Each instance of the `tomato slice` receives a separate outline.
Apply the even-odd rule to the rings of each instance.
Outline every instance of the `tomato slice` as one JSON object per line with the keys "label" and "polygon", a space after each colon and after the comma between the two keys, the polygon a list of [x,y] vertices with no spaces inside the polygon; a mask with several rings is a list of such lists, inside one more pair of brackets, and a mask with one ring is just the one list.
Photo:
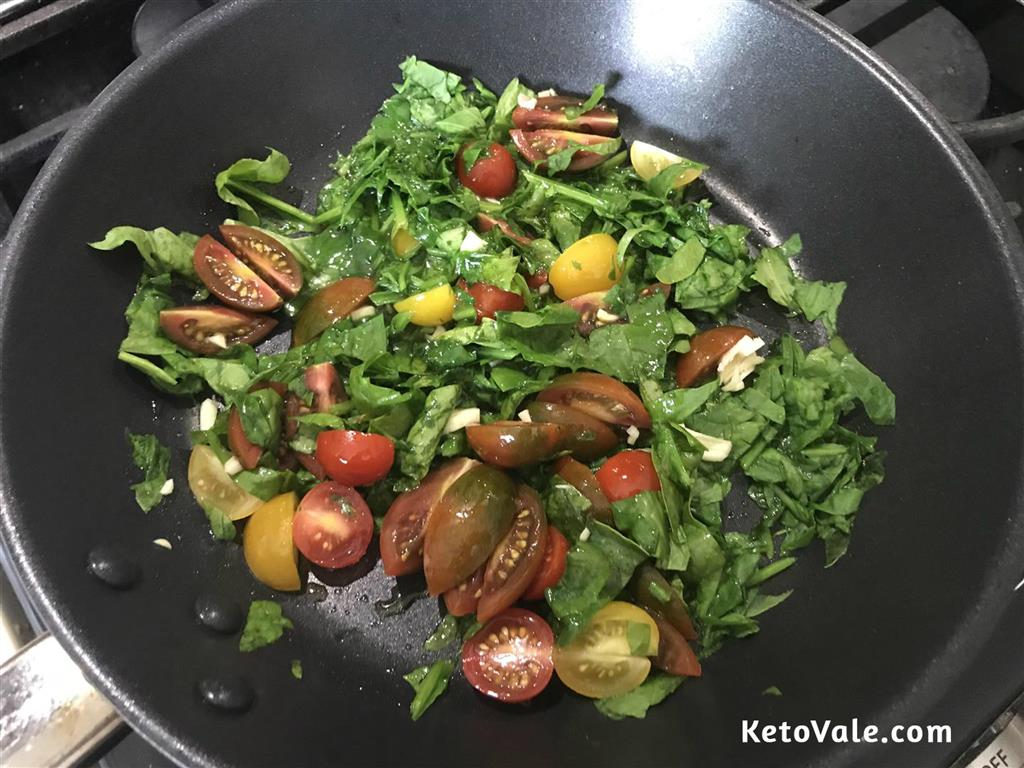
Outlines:
{"label": "tomato slice", "polygon": [[272,285],[285,296],[293,297],[299,293],[303,284],[303,276],[299,264],[289,249],[270,235],[245,225],[232,225],[224,224],[219,229],[222,237],[233,252],[251,266],[261,277]]}
{"label": "tomato slice", "polygon": [[590,503],[590,515],[602,522],[613,525],[613,516],[610,502],[604,494],[598,481],[593,472],[585,465],[569,457],[562,457],[554,465],[555,472],[567,482],[578,490]]}
{"label": "tomato slice", "polygon": [[643,564],[636,571],[631,582],[631,591],[639,604],[653,614],[658,614],[665,618],[686,640],[696,640],[697,634],[685,604],[676,591],[656,568],[649,564]]}
{"label": "tomato slice", "polygon": [[549,684],[552,675],[554,639],[550,626],[537,614],[523,609],[512,608],[493,618],[463,646],[461,657],[463,672],[468,682],[480,693],[503,702],[522,702],[535,697]]}
{"label": "tomato slice", "polygon": [[526,307],[523,297],[518,293],[504,290],[486,283],[476,283],[468,288],[468,292],[474,301],[477,315],[477,323],[481,322],[483,318],[494,318],[496,313],[500,311],[521,311]]}
{"label": "tomato slice", "polygon": [[[613,140],[606,136],[562,130],[545,129],[530,131],[512,129],[510,136],[517,150],[524,160],[538,167],[543,167],[547,158],[560,151],[567,149],[571,144],[587,146],[599,145]],[[570,172],[584,171],[597,165],[607,159],[605,154],[579,149],[573,156],[566,170]]]}
{"label": "tomato slice", "polygon": [[346,567],[359,561],[367,551],[374,531],[373,519],[369,509],[361,495],[352,487],[329,481],[317,485],[305,495],[300,503],[293,522],[293,539],[298,550],[314,564],[331,569]]}
{"label": "tomato slice", "polygon": [[[176,344],[203,356],[215,355],[227,347],[242,343],[254,345],[269,335],[277,325],[277,320],[269,317],[251,314],[212,305],[195,305],[175,308],[161,311],[159,315],[160,328]],[[223,346],[217,343],[223,341]]]}
{"label": "tomato slice", "polygon": [[653,618],[642,609],[629,603],[614,600],[599,610],[585,629],[569,643],[555,647],[553,658],[556,673],[565,685],[581,695],[593,698],[602,698],[626,693],[641,684],[648,676],[651,666],[650,656],[656,656],[659,645],[659,629]]}
{"label": "tomato slice", "polygon": [[583,100],[574,97],[558,96],[537,97],[535,106],[531,108],[518,107],[513,110],[511,117],[514,127],[526,131],[547,128],[554,128],[588,132],[609,136],[614,135],[618,127],[618,117],[616,112],[603,105],[599,105],[575,118],[570,118],[566,113],[566,108],[582,106]]}
{"label": "tomato slice", "polygon": [[455,480],[480,463],[466,458],[458,458],[445,463],[429,474],[416,489],[403,493],[397,497],[388,510],[382,522],[380,534],[380,549],[384,573],[390,576],[404,575],[420,570],[423,565],[423,547],[426,524],[431,511]]}
{"label": "tomato slice", "polygon": [[362,486],[373,484],[387,475],[393,465],[395,454],[394,443],[384,435],[367,433],[351,430],[325,430],[318,434],[316,442],[316,457],[318,462],[332,479],[345,485]]}
{"label": "tomato slice", "polygon": [[517,490],[516,502],[516,516],[510,530],[495,549],[487,564],[477,610],[478,621],[487,621],[516,602],[532,582],[542,562],[545,550],[548,526],[542,503],[536,492],[528,486],[520,485]]}
{"label": "tomato slice", "polygon": [[535,601],[544,599],[546,589],[554,586],[558,583],[565,571],[569,546],[566,538],[555,526],[548,526],[543,557],[537,572],[522,596],[524,600]]}
{"label": "tomato slice", "polygon": [[749,330],[738,326],[720,326],[703,332],[690,339],[690,350],[679,357],[676,366],[676,385],[681,388],[694,386],[710,376],[715,370],[723,355],[742,338],[755,335]]}
{"label": "tomato slice", "polygon": [[297,552],[293,540],[292,528],[297,499],[293,491],[275,497],[259,507],[247,521],[243,535],[243,552],[247,564],[257,580],[273,589],[284,591],[295,591],[301,588]]}
{"label": "tomato slice", "polygon": [[423,556],[424,569],[428,590],[431,595],[439,595],[467,579],[485,562],[510,529],[516,512],[515,487],[506,474],[490,466],[477,464],[450,485],[435,507],[429,512],[424,533]]}
{"label": "tomato slice", "polygon": [[317,412],[324,413],[329,412],[334,405],[348,399],[334,365],[328,362],[311,365],[305,372],[304,379],[307,388],[314,393],[314,405]]}
{"label": "tomato slice", "polygon": [[536,290],[540,288],[548,282],[548,271],[541,271],[534,274],[528,275],[526,278],[526,282],[529,288]]}
{"label": "tomato slice", "polygon": [[607,375],[589,372],[579,372],[561,376],[537,396],[539,401],[560,403],[584,412],[604,422],[629,427],[649,428],[651,424],[650,416],[639,397],[625,385]]}
{"label": "tomato slice", "polygon": [[194,267],[198,276],[211,293],[227,305],[238,309],[259,312],[271,311],[281,306],[282,300],[280,295],[248,266],[212,237],[206,234],[198,241],[193,254]]}
{"label": "tomato slice", "polygon": [[481,593],[485,569],[483,565],[468,579],[443,593],[443,597],[448,613],[458,617],[472,614],[476,612]]}
{"label": "tomato slice", "polygon": [[681,633],[664,617],[653,611],[647,611],[657,625],[659,631],[658,652],[653,664],[658,668],[675,675],[697,677],[701,676],[702,672],[700,663],[695,653]]}
{"label": "tomato slice", "polygon": [[303,305],[295,319],[292,334],[292,346],[298,346],[306,343],[318,336],[331,325],[342,320],[366,300],[375,288],[376,283],[372,278],[360,277],[349,277],[337,281],[328,285],[317,292]]}
{"label": "tomato slice", "polygon": [[562,425],[514,421],[499,421],[488,424],[474,425],[465,428],[468,443],[484,462],[506,468],[515,468],[535,464],[549,459],[561,450],[570,433],[570,428]]}
{"label": "tomato slice", "polygon": [[597,470],[596,477],[602,491],[610,502],[614,502],[629,498],[645,491],[657,491],[662,488],[650,452],[639,450],[629,450],[621,452],[610,458]]}
{"label": "tomato slice", "polygon": [[515,189],[517,178],[517,170],[514,158],[506,148],[498,143],[491,143],[482,151],[472,166],[467,170],[464,160],[464,154],[473,143],[463,145],[456,156],[456,171],[460,182],[478,196],[496,199],[507,196]]}
{"label": "tomato slice", "polygon": [[245,434],[238,408],[233,406],[229,414],[227,425],[227,434],[228,444],[231,451],[245,469],[250,470],[258,466],[262,451],[260,447],[249,440]]}
{"label": "tomato slice", "polygon": [[571,451],[574,457],[587,462],[593,461],[606,454],[619,443],[619,439],[615,432],[605,423],[579,410],[557,403],[537,401],[530,404],[527,409],[533,423],[537,422],[559,424],[571,427],[562,446]]}
{"label": "tomato slice", "polygon": [[507,238],[519,245],[525,248],[533,241],[532,237],[515,232],[507,221],[490,215],[485,213],[478,213],[476,219],[479,230],[485,233],[496,227]]}
{"label": "tomato slice", "polygon": [[234,481],[227,473],[223,465],[209,446],[197,445],[192,449],[188,469],[188,478],[189,486],[197,502],[204,508],[215,508],[233,520],[238,520],[248,517],[263,504],[262,500],[249,493]]}

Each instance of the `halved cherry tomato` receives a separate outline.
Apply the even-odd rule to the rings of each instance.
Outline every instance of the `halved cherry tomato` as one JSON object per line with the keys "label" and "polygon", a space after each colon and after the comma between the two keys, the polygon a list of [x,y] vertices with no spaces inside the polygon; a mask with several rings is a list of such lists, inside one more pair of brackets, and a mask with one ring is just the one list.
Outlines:
{"label": "halved cherry tomato", "polygon": [[232,520],[239,520],[248,517],[263,504],[262,500],[249,493],[234,481],[227,473],[223,465],[209,446],[197,445],[192,449],[188,467],[188,484],[199,506],[206,508],[213,508],[221,512]]}
{"label": "halved cherry tomato", "polygon": [[584,237],[571,244],[553,263],[549,272],[549,281],[556,295],[564,301],[587,294],[608,290],[618,283],[623,273],[622,267],[617,261],[617,240],[605,233],[595,233]]}
{"label": "halved cherry tomato", "polygon": [[400,258],[405,258],[415,252],[421,244],[405,227],[400,227],[394,231],[391,237],[391,243],[396,255]]}
{"label": "halved cherry tomato", "polygon": [[557,96],[538,97],[533,108],[516,107],[510,117],[515,128],[526,130],[553,128],[581,131],[609,136],[614,135],[618,127],[618,117],[616,112],[603,105],[598,105],[594,108],[571,119],[566,113],[566,108],[572,107],[576,108],[583,104],[583,100],[575,97]]}
{"label": "halved cherry tomato", "polygon": [[[609,137],[586,133],[548,129],[529,131],[512,129],[510,136],[517,150],[524,160],[538,167],[543,167],[548,157],[573,145],[593,146],[612,141]],[[566,170],[570,172],[582,171],[593,167],[606,160],[606,155],[581,149],[574,154]]]}
{"label": "halved cherry tomato", "polygon": [[[581,695],[593,698],[602,698],[625,693],[637,687],[647,678],[651,667],[651,657],[656,655],[659,647],[659,629],[654,619],[641,608],[626,602],[612,601],[599,610],[585,629],[569,643],[555,647],[553,657],[556,673],[565,685]],[[637,643],[645,639],[647,643],[638,647]]]}
{"label": "halved cherry tomato", "polygon": [[549,423],[565,425],[576,428],[569,431],[561,447],[570,450],[573,456],[584,461],[592,461],[608,453],[619,441],[618,436],[607,424],[582,411],[558,403],[535,401],[526,408],[533,423]]}
{"label": "halved cherry tomato", "polygon": [[360,277],[347,277],[330,284],[318,291],[303,305],[295,319],[292,335],[292,346],[299,346],[317,337],[330,326],[342,320],[366,300],[369,295],[374,291],[376,283],[372,278]]}
{"label": "halved cherry tomato", "polygon": [[259,312],[271,311],[282,305],[282,297],[248,266],[212,237],[206,234],[199,240],[194,249],[193,262],[197,275],[212,294],[226,304],[238,309]]}
{"label": "halved cherry tomato", "polygon": [[653,611],[647,611],[658,627],[658,653],[653,663],[658,668],[675,675],[697,677],[701,676],[702,672],[700,663],[695,653],[681,633],[664,617]]}
{"label": "halved cherry tomato", "polygon": [[361,495],[354,488],[335,482],[328,481],[317,485],[305,495],[300,503],[293,522],[293,538],[296,546],[306,558],[317,565],[331,569],[346,567],[359,561],[367,551],[374,531],[373,519],[369,509]]}
{"label": "halved cherry tomato", "polygon": [[532,237],[515,232],[507,221],[498,218],[485,213],[478,213],[476,219],[479,230],[485,233],[497,226],[500,232],[506,237],[522,247],[526,247],[533,241]]}
{"label": "halved cherry tomato", "polygon": [[430,514],[452,483],[472,468],[480,465],[477,461],[466,458],[457,458],[449,461],[427,475],[417,488],[399,495],[389,508],[382,522],[380,534],[380,549],[384,572],[390,576],[404,575],[420,570],[423,565],[423,547],[426,524]]}
{"label": "halved cherry tomato", "polygon": [[472,614],[476,612],[481,593],[481,589],[483,582],[485,566],[481,566],[470,578],[443,593],[443,597],[448,613],[458,617]]}
{"label": "halved cherry tomato", "polygon": [[428,515],[424,536],[423,553],[424,569],[428,590],[431,595],[439,595],[467,579],[484,563],[511,528],[516,509],[514,484],[504,473],[488,465],[477,465],[454,481]]}
{"label": "halved cherry tomato", "polygon": [[522,702],[537,696],[550,681],[554,665],[552,657],[554,637],[549,625],[537,614],[523,609],[511,608],[492,619],[463,646],[461,657],[463,672],[468,682],[477,690],[486,696],[505,702]]}
{"label": "halved cherry tomato", "polygon": [[569,545],[564,535],[555,526],[548,526],[543,558],[535,576],[521,597],[529,602],[544,599],[546,589],[554,586],[558,583],[565,571]]}
{"label": "halved cherry tomato", "polygon": [[697,634],[685,604],[676,591],[656,568],[649,564],[642,564],[636,571],[631,582],[631,590],[638,603],[652,614],[656,613],[662,616],[687,640],[696,640]]}
{"label": "halved cherry tomato", "polygon": [[247,521],[243,535],[243,551],[246,562],[253,574],[259,581],[273,589],[284,591],[294,591],[300,589],[301,583],[298,567],[297,551],[293,541],[292,528],[297,499],[293,491],[275,497],[259,507]]}
{"label": "halved cherry tomato", "polygon": [[[277,324],[277,320],[270,317],[255,315],[212,305],[193,305],[164,310],[159,313],[160,327],[167,336],[178,345],[198,354],[206,356],[215,355],[226,347],[244,343],[254,345],[270,334]],[[223,346],[211,341],[211,337],[218,341],[223,341]]]}
{"label": "halved cherry tomato", "polygon": [[497,199],[507,196],[515,189],[517,177],[517,167],[511,154],[502,144],[490,143],[480,154],[472,166],[467,170],[463,156],[471,144],[464,145],[459,151],[456,157],[456,169],[460,182],[478,196]]}
{"label": "halved cherry tomato", "polygon": [[562,376],[556,379],[536,397],[539,401],[559,403],[584,412],[604,422],[624,426],[635,426],[648,429],[651,425],[650,416],[639,397],[622,383],[606,375],[588,372],[580,372]]}
{"label": "halved cherry tomato", "polygon": [[373,484],[387,475],[393,465],[395,453],[393,442],[384,435],[348,430],[323,430],[316,437],[316,459],[332,479],[345,485],[362,486]]}
{"label": "halved cherry tomato", "polygon": [[507,291],[486,283],[476,283],[468,288],[468,292],[473,298],[476,310],[478,323],[485,317],[494,318],[497,311],[521,311],[526,307],[523,297],[519,294],[511,291]]}
{"label": "halved cherry tomato", "polygon": [[334,405],[347,399],[346,394],[334,365],[328,362],[311,365],[305,370],[304,379],[307,388],[314,393],[314,406],[317,412],[322,413],[329,412]]}
{"label": "halved cherry tomato", "polygon": [[589,514],[600,521],[609,524],[613,523],[613,516],[610,502],[604,494],[593,472],[585,465],[569,457],[562,457],[554,465],[555,472],[567,482],[578,490],[591,504]]}
{"label": "halved cherry tomato", "polygon": [[604,494],[611,503],[629,498],[645,491],[656,491],[662,489],[650,452],[638,450],[627,450],[612,456],[596,471],[596,478]]}
{"label": "halved cherry tomato", "polygon": [[294,297],[302,289],[303,279],[301,268],[289,249],[273,237],[251,227],[243,225],[225,225],[219,227],[222,237],[233,252],[251,266],[261,277],[272,285],[285,296]]}
{"label": "halved cherry tomato", "polygon": [[487,621],[516,602],[532,582],[542,562],[545,550],[548,527],[541,499],[533,489],[521,484],[516,491],[516,515],[511,528],[502,541],[496,547],[487,564],[477,610],[478,621]]}
{"label": "halved cherry tomato", "polygon": [[516,468],[538,463],[551,458],[559,452],[573,430],[565,425],[512,421],[498,421],[493,423],[468,426],[465,431],[469,444],[481,459],[487,463],[506,468]]}
{"label": "halved cherry tomato", "polygon": [[443,325],[451,320],[454,312],[456,301],[455,293],[450,285],[444,284],[405,298],[395,303],[394,307],[397,312],[411,312],[410,321],[413,325],[425,326],[432,326]]}
{"label": "halved cherry tomato", "polygon": [[230,411],[227,424],[227,438],[229,447],[232,453],[247,471],[253,469],[258,465],[262,452],[261,447],[251,442],[245,434],[238,408],[234,405]]}
{"label": "halved cherry tomato", "polygon": [[726,325],[710,329],[694,336],[690,341],[690,350],[679,357],[676,364],[676,385],[681,388],[694,386],[713,373],[724,354],[742,338],[755,335],[744,327]]}

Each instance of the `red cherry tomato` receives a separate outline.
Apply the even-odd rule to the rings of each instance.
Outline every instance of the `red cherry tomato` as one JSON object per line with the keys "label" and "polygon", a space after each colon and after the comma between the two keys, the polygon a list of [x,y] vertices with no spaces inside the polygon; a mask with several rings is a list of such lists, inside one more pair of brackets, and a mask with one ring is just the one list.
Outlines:
{"label": "red cherry tomato", "polygon": [[332,363],[326,362],[311,366],[305,371],[304,378],[307,388],[314,393],[314,404],[316,411],[321,413],[328,412],[335,403],[348,399],[335,368]]}
{"label": "red cherry tomato", "polygon": [[258,312],[264,312],[276,309],[282,304],[282,297],[246,264],[212,237],[206,234],[197,243],[194,250],[193,263],[197,275],[214,296],[224,303],[237,309]]}
{"label": "red cherry tomato", "polygon": [[515,161],[510,152],[500,144],[492,143],[482,151],[471,167],[467,171],[463,157],[470,144],[464,145],[459,151],[456,157],[456,169],[460,182],[478,196],[492,198],[502,198],[511,193],[515,188],[517,177],[517,170]]}
{"label": "red cherry tomato", "polygon": [[490,464],[506,468],[522,467],[548,460],[561,450],[570,435],[583,430],[565,425],[516,421],[499,421],[486,424],[470,425],[465,431],[469,444],[481,459]]}
{"label": "red cherry tomato", "polygon": [[536,290],[540,288],[548,282],[548,274],[545,270],[526,277],[526,284],[532,289]]}
{"label": "red cherry tomato", "polygon": [[493,618],[463,646],[461,658],[464,675],[473,687],[486,696],[505,702],[519,702],[528,700],[539,694],[550,681],[554,666],[552,657],[554,642],[553,634],[549,626],[540,616],[527,610],[512,608]]}
{"label": "red cherry tomato", "polygon": [[529,486],[521,485],[517,488],[516,515],[511,528],[502,541],[498,544],[487,563],[478,605],[476,610],[479,621],[487,621],[516,602],[532,582],[543,561],[546,544],[548,526],[542,502],[537,493]]}
{"label": "red cherry tomato", "polygon": [[604,523],[613,524],[613,515],[609,500],[605,497],[593,472],[585,465],[569,457],[562,457],[554,465],[554,469],[557,474],[580,492],[590,503],[589,514]]}
{"label": "red cherry tomato", "polygon": [[486,233],[496,226],[503,235],[517,244],[525,248],[534,240],[534,238],[523,234],[517,233],[508,222],[485,213],[478,213],[476,220],[480,231]]}
{"label": "red cherry tomato", "polygon": [[254,345],[270,334],[277,324],[277,320],[264,316],[250,314],[212,305],[193,305],[164,310],[159,313],[159,322],[164,334],[177,344],[204,356],[214,356],[224,349],[208,339],[212,336],[221,335],[227,347],[242,343]]}
{"label": "red cherry tomato", "polygon": [[707,330],[691,338],[689,351],[680,356],[676,365],[676,376],[677,386],[681,388],[694,386],[711,375],[726,352],[744,337],[753,336],[751,331],[743,327],[726,325]]}
{"label": "red cherry tomato", "polygon": [[332,569],[341,568],[358,562],[366,552],[372,538],[374,527],[372,515],[362,496],[352,487],[329,481],[317,485],[302,498],[293,521],[293,539],[296,547],[306,558],[317,565]]}
{"label": "red cherry tomato", "polygon": [[[531,131],[515,129],[508,132],[518,152],[523,159],[538,167],[545,167],[547,158],[572,146],[591,146],[605,143],[612,140],[610,137],[563,130],[543,129]],[[570,172],[582,171],[598,165],[608,157],[604,154],[580,149],[574,154],[566,170]]]}
{"label": "red cherry tomato", "polygon": [[220,233],[232,251],[250,265],[262,277],[286,296],[295,297],[301,289],[303,284],[303,276],[300,266],[288,248],[268,234],[244,225],[226,225],[220,225]]}
{"label": "red cherry tomato", "polygon": [[564,573],[569,545],[567,540],[563,534],[552,526],[548,526],[545,551],[540,567],[530,584],[523,595],[523,600],[534,601],[544,599],[545,590],[556,585]]}
{"label": "red cherry tomato", "polygon": [[637,450],[630,450],[618,453],[607,460],[595,474],[602,491],[610,502],[614,502],[629,498],[645,491],[656,491],[662,488],[649,452]]}
{"label": "red cherry tomato", "polygon": [[591,372],[578,372],[560,376],[536,396],[539,401],[559,403],[584,412],[602,421],[626,427],[632,425],[641,428],[651,428],[650,416],[639,397],[625,385],[610,376]]}
{"label": "red cherry tomato", "polygon": [[227,431],[228,444],[231,451],[245,469],[249,470],[253,469],[258,465],[262,450],[259,446],[251,442],[245,434],[239,412],[237,407],[232,407],[228,418]]}
{"label": "red cherry tomato", "polygon": [[393,465],[395,452],[393,442],[386,436],[349,430],[327,430],[319,433],[316,443],[316,459],[331,479],[344,484],[354,486],[370,485],[385,477]]}
{"label": "red cherry tomato", "polygon": [[472,296],[476,309],[478,323],[485,317],[494,318],[497,311],[521,311],[526,307],[522,295],[511,291],[507,291],[486,283],[477,283],[468,288],[468,293]]}
{"label": "red cherry tomato", "polygon": [[655,611],[648,610],[648,614],[653,618],[659,629],[659,638],[658,653],[654,662],[655,666],[674,675],[698,677],[702,675],[702,668],[696,655],[682,634],[664,617]]}
{"label": "red cherry tomato", "polygon": [[443,593],[444,602],[448,613],[458,617],[472,614],[476,612],[481,593],[481,588],[484,576],[485,566],[481,566],[469,579]]}

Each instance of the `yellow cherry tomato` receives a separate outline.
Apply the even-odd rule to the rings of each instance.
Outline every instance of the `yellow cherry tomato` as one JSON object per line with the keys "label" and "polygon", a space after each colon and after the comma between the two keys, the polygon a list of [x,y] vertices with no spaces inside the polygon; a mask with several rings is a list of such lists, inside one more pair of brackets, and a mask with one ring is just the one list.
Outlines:
{"label": "yellow cherry tomato", "polygon": [[620,601],[613,601],[598,611],[588,626],[567,645],[554,647],[553,658],[556,673],[565,685],[581,695],[593,698],[602,698],[625,693],[640,685],[647,677],[651,668],[650,656],[656,656],[660,638],[657,625],[647,612],[635,605]]}
{"label": "yellow cherry tomato", "polygon": [[621,270],[616,261],[617,240],[605,233],[597,233],[585,237],[572,244],[555,261],[549,273],[548,279],[556,295],[564,301],[592,292],[607,290],[614,286],[621,277]]}
{"label": "yellow cherry tomato", "polygon": [[451,321],[456,301],[456,296],[450,285],[442,285],[394,303],[395,311],[412,313],[411,322],[416,325],[423,326],[433,326],[442,325]]}
{"label": "yellow cherry tomato", "polygon": [[262,503],[259,498],[249,493],[234,481],[226,471],[223,465],[209,446],[199,445],[192,449],[188,469],[188,480],[190,488],[197,502],[205,509],[215,508],[232,520],[236,521],[250,516]]}
{"label": "yellow cherry tomato", "polygon": [[391,243],[394,251],[398,257],[405,258],[412,254],[419,248],[420,244],[418,240],[410,234],[408,230],[403,227],[399,227],[394,233],[391,238]]}
{"label": "yellow cherry tomato", "polygon": [[648,181],[670,166],[683,163],[684,168],[673,184],[674,188],[679,189],[697,179],[701,174],[705,166],[677,155],[654,145],[640,141],[634,141],[630,150],[630,158],[632,166],[641,179]]}
{"label": "yellow cherry tomato", "polygon": [[275,497],[258,508],[247,522],[243,536],[243,550],[246,562],[255,577],[265,585],[280,591],[295,591],[300,589],[301,584],[298,568],[298,558],[292,535],[292,523],[297,503],[296,493],[290,492]]}

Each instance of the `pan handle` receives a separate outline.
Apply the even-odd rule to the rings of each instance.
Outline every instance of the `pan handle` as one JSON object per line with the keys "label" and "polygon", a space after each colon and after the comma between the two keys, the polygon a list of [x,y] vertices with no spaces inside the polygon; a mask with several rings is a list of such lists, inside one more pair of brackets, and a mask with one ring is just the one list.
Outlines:
{"label": "pan handle", "polygon": [[70,768],[104,744],[123,724],[115,709],[85,678],[78,667],[52,635],[44,634],[23,648],[0,667],[0,689],[3,693],[0,709],[0,765],[15,768],[26,766],[41,768]]}

